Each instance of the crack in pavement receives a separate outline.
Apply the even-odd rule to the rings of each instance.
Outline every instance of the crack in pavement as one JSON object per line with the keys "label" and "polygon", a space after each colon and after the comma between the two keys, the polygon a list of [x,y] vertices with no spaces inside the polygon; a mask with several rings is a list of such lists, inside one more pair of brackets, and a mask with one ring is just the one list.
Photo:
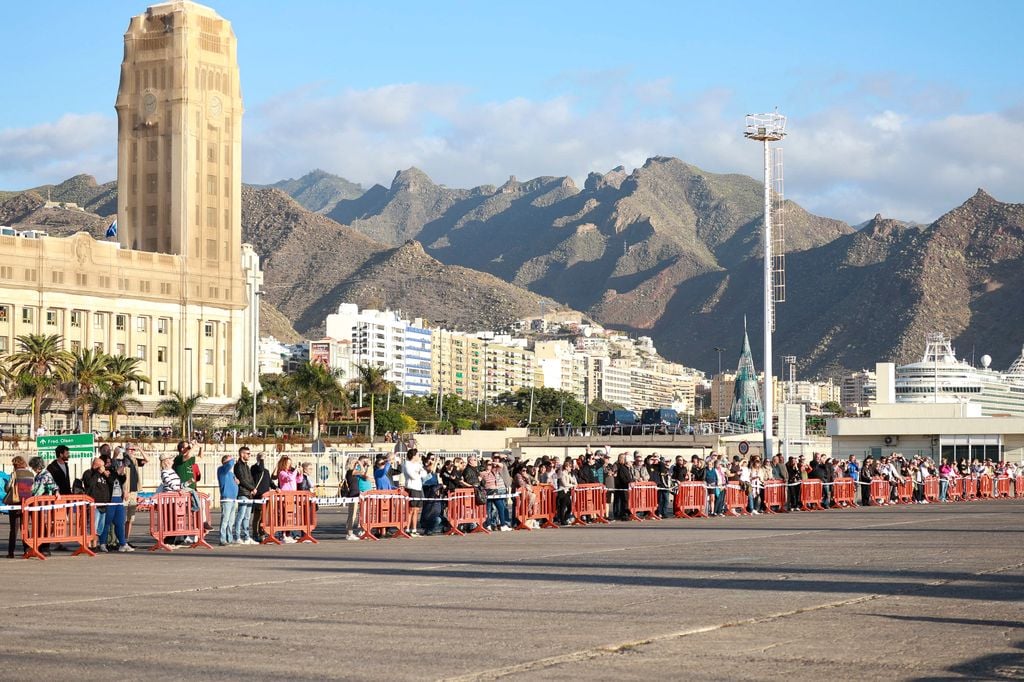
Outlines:
{"label": "crack in pavement", "polygon": [[[781,612],[672,632],[641,639],[599,646],[503,667],[469,673],[459,676],[439,678],[445,682],[474,682],[486,680],[495,680],[511,675],[536,672],[545,669],[635,650],[639,647],[717,631],[729,628],[763,624],[808,613],[829,609],[836,609],[882,599],[898,600],[900,595],[871,594],[859,597],[819,604]],[[972,576],[990,575],[1024,567],[1024,561],[1016,564],[975,572]],[[907,594],[919,593],[930,587],[960,582],[964,580],[946,579],[927,583]]]}

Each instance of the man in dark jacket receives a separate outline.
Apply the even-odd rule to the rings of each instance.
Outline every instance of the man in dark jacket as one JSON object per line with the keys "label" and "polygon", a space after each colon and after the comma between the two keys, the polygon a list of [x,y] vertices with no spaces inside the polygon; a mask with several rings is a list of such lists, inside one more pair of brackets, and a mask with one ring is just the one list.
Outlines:
{"label": "man in dark jacket", "polygon": [[246,446],[241,446],[238,451],[239,456],[234,466],[234,475],[238,482],[238,505],[234,528],[234,534],[240,544],[255,544],[252,532],[253,505],[252,500],[254,491],[256,487],[249,462],[250,456],[250,449]]}
{"label": "man in dark jacket", "polygon": [[[250,469],[252,481],[254,482],[253,495],[254,500],[261,500],[265,494],[271,490],[271,476],[264,464],[264,455],[261,453],[257,455],[257,461]],[[252,538],[257,542],[262,541],[264,534],[260,526],[262,517],[262,504],[258,504],[254,503],[252,515]]]}
{"label": "man in dark jacket", "polygon": [[61,495],[71,495],[72,489],[68,461],[70,457],[69,448],[64,445],[58,445],[55,450],[56,459],[47,466],[47,470],[53,478]]}
{"label": "man in dark jacket", "polygon": [[614,482],[616,490],[614,497],[616,518],[620,520],[628,520],[629,516],[628,505],[628,492],[629,484],[635,481],[634,474],[626,453],[621,453],[616,464],[616,472]]}
{"label": "man in dark jacket", "polygon": [[800,483],[802,479],[802,473],[799,463],[794,456],[790,456],[786,464],[787,479],[788,502],[790,511],[798,510],[800,506]]}

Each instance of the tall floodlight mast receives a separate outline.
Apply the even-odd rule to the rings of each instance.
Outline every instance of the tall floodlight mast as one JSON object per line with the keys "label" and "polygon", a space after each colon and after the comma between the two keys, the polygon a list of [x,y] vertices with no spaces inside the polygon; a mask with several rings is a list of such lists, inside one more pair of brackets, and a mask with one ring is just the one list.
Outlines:
{"label": "tall floodlight mast", "polygon": [[[744,137],[763,143],[764,185],[764,214],[763,227],[764,265],[764,427],[764,452],[766,460],[774,455],[773,431],[773,406],[772,334],[775,328],[775,304],[785,300],[785,283],[782,210],[782,148],[772,148],[771,143],[780,141],[785,135],[786,117],[776,112],[763,114],[750,114],[746,116]],[[773,221],[776,231],[773,236]]]}

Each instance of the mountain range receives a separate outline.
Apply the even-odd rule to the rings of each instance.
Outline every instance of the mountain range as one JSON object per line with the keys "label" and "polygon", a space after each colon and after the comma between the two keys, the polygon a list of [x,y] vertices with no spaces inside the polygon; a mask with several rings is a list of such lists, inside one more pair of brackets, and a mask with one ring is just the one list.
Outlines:
{"label": "mountain range", "polygon": [[[675,158],[655,157],[631,172],[621,167],[588,176],[581,188],[570,177],[543,177],[464,189],[444,187],[415,167],[397,173],[390,186],[362,187],[321,170],[272,185],[243,187],[243,239],[255,245],[265,265],[266,303],[277,307],[300,333],[313,336],[322,331],[323,318],[343,300],[374,307],[385,306],[464,330],[502,325],[512,318],[561,305],[583,311],[604,325],[652,337],[665,357],[709,370],[718,365],[714,347],[728,348],[725,358],[738,355],[744,320],[750,326],[755,358],[760,355],[761,295],[760,231],[763,194],[761,182],[742,175],[709,173]],[[841,221],[811,214],[791,201],[784,204],[788,299],[777,307],[776,354],[797,356],[800,376],[821,375],[868,367],[878,360],[910,361],[922,352],[927,331],[946,331],[964,356],[971,349],[992,355],[997,368],[1010,364],[1024,340],[1024,325],[1011,311],[1019,310],[1024,276],[1024,205],[1001,203],[981,191],[928,226],[878,216],[855,229]],[[74,222],[98,235],[116,206],[116,189],[81,175],[60,184],[12,194],[0,203],[0,222],[24,229],[37,224],[57,235],[74,231]],[[86,213],[41,208],[47,190],[53,201],[73,201],[88,209]]]}

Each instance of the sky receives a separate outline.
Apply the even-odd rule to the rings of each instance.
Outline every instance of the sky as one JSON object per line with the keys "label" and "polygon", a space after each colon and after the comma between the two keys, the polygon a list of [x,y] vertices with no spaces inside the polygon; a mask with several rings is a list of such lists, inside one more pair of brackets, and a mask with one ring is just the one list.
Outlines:
{"label": "sky", "polygon": [[[243,122],[243,182],[269,183],[320,168],[366,186],[391,183],[396,171],[416,165],[438,183],[464,187],[549,175],[569,175],[581,183],[589,172],[638,167],[650,156],[675,156],[709,171],[761,175],[761,150],[741,136],[746,113],[776,110],[787,115],[785,194],[811,211],[855,224],[876,215],[927,223],[970,197],[980,186],[1002,201],[1024,202],[1024,50],[1019,41],[1024,2],[745,2],[635,1],[391,2],[225,0],[209,4],[234,25],[246,112]],[[41,0],[9,6],[0,27],[0,63],[6,64],[0,110],[0,189],[23,189],[89,172],[102,183],[116,177],[116,121],[113,110],[125,32],[130,16],[143,12],[148,4],[113,0],[79,2]]]}

